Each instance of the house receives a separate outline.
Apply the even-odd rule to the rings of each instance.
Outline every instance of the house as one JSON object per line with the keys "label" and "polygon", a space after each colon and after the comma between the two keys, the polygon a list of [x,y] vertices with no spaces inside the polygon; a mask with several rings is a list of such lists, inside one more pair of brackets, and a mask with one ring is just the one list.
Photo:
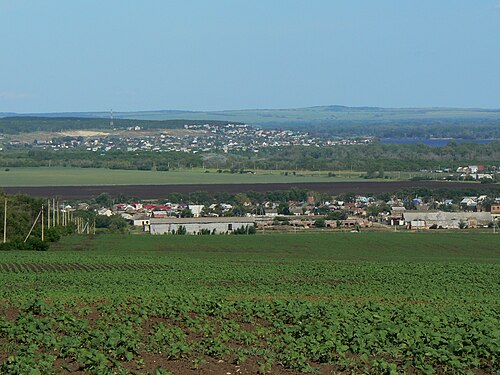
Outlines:
{"label": "house", "polygon": [[498,203],[496,203],[491,205],[491,214],[496,220],[496,218],[500,218],[500,204]]}
{"label": "house", "polygon": [[189,207],[194,217],[200,217],[201,215],[202,210],[204,209],[204,205],[191,205],[190,203]]}
{"label": "house", "polygon": [[427,229],[432,227],[450,229],[455,229],[460,227],[460,223],[464,223],[469,227],[476,227],[487,226],[492,220],[492,215],[488,212],[447,212],[439,211],[435,212],[421,211],[405,212],[403,215],[404,221],[408,228],[418,228]]}
{"label": "house", "polygon": [[214,234],[229,234],[236,229],[255,226],[255,220],[251,217],[202,217],[198,218],[167,218],[161,219],[151,218],[149,226],[149,232],[154,235],[161,234],[172,234],[177,232],[181,227],[185,228],[187,234],[200,234],[202,230],[207,230]]}
{"label": "house", "polygon": [[135,215],[133,216],[132,217],[132,222],[133,226],[137,226],[142,227],[144,228],[149,227],[150,222],[150,218],[144,215]]}
{"label": "house", "polygon": [[113,213],[110,209],[106,208],[102,208],[98,210],[97,214],[101,216],[105,216],[109,217],[113,215]]}
{"label": "house", "polygon": [[403,219],[403,216],[406,211],[405,207],[398,206],[395,206],[391,207],[391,213],[385,219],[387,223],[391,225],[396,226],[404,225],[405,223]]}

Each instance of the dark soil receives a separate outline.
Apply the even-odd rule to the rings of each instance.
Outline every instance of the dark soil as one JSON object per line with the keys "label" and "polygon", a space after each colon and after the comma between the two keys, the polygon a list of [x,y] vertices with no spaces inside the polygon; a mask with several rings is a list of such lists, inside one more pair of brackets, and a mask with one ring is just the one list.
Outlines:
{"label": "dark soil", "polygon": [[268,183],[246,184],[186,184],[164,185],[119,185],[85,186],[17,187],[3,187],[4,191],[9,194],[26,194],[41,197],[51,197],[56,196],[63,199],[87,199],[98,196],[102,193],[107,193],[112,196],[124,195],[136,197],[142,199],[155,199],[162,198],[173,192],[186,193],[201,191],[206,191],[213,194],[221,192],[236,193],[249,191],[262,192],[293,189],[293,187],[331,194],[354,193],[360,194],[393,192],[407,188],[421,188],[438,189],[443,188],[455,190],[483,189],[500,190],[500,184],[481,184],[454,182],[424,181],[393,181],[383,182],[364,181],[360,182],[322,182],[300,183]]}

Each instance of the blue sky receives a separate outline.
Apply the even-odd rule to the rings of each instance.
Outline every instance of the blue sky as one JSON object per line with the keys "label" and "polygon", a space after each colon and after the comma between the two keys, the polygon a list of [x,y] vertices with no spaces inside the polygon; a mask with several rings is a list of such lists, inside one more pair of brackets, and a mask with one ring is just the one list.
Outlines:
{"label": "blue sky", "polygon": [[178,0],[0,0],[0,111],[28,112],[172,109],[210,110],[254,108],[281,108],[333,104],[356,106],[412,107],[433,106],[500,108],[500,0],[364,0],[251,0]]}

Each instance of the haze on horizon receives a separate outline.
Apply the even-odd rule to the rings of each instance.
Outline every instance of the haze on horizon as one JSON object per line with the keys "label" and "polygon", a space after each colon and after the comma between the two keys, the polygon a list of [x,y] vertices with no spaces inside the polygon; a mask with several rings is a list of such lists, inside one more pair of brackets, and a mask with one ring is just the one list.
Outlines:
{"label": "haze on horizon", "polygon": [[500,0],[388,1],[331,1],[327,0],[251,1],[211,0],[167,1],[157,0],[130,2],[119,1],[0,0],[0,32],[2,43],[0,63],[0,112],[55,112],[116,110],[123,111],[159,109],[207,110],[259,108],[285,108],[335,104],[351,106],[500,108]]}

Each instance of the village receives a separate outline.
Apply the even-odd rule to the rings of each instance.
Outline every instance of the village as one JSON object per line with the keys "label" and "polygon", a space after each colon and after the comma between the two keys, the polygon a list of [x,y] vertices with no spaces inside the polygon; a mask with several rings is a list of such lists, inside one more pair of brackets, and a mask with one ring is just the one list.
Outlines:
{"label": "village", "polygon": [[210,152],[251,151],[258,153],[262,148],[292,146],[304,146],[317,147],[339,145],[367,144],[373,142],[373,137],[336,138],[324,136],[313,136],[306,132],[296,130],[264,129],[244,124],[233,124],[219,125],[206,124],[202,125],[184,125],[183,129],[163,129],[153,130],[138,126],[121,129],[116,128],[108,132],[64,132],[52,134],[51,137],[37,138],[30,140],[22,140],[17,136],[11,137],[3,136],[3,145],[0,150],[12,148],[30,148],[48,150],[80,149],[92,152],[105,152],[116,150],[131,152],[145,151],[160,152],[178,151],[187,153]]}
{"label": "village", "polygon": [[[161,203],[132,201],[128,203],[117,203],[107,206],[94,203],[63,204],[60,209],[66,212],[75,211],[92,211],[97,217],[98,227],[106,227],[105,223],[116,217],[126,223],[129,228],[152,234],[209,234],[254,233],[258,231],[293,231],[318,229],[325,230],[332,229],[358,232],[364,230],[425,230],[442,229],[497,228],[500,215],[500,197],[492,197],[485,195],[464,197],[460,199],[440,199],[415,197],[411,199],[403,199],[393,196],[386,200],[369,196],[346,194],[326,200],[319,201],[311,193],[304,201],[288,201],[270,200],[258,203],[251,201],[245,193],[239,193],[236,197],[225,202],[206,204],[198,204],[186,202],[165,202]],[[96,201],[104,202],[102,197]]]}

